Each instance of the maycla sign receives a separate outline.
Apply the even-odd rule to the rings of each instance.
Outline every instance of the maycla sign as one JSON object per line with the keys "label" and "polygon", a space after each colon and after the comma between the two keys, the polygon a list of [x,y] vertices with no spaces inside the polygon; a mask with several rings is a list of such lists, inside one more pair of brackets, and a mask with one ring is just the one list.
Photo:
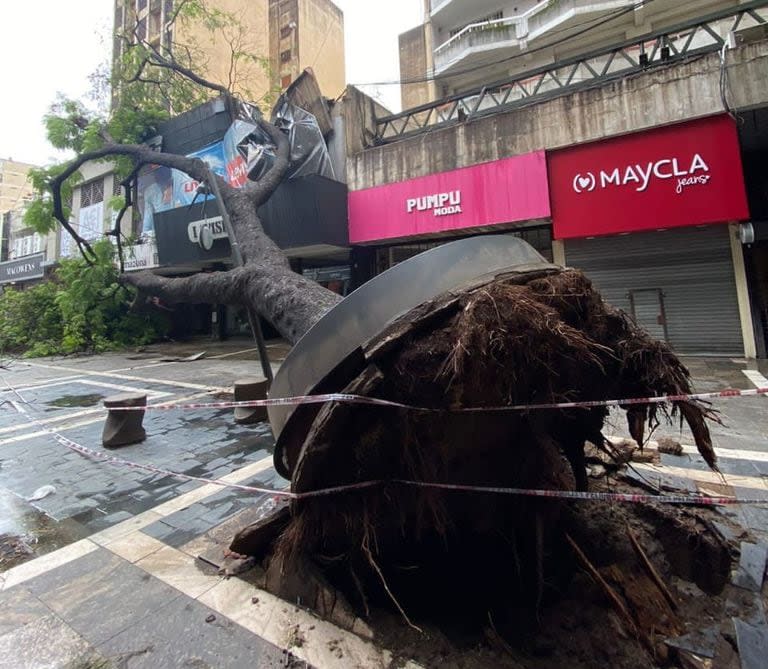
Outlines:
{"label": "maycla sign", "polygon": [[667,158],[645,164],[637,164],[614,168],[608,171],[600,170],[596,176],[594,172],[579,173],[574,176],[572,184],[576,193],[590,193],[598,189],[604,189],[612,187],[630,187],[639,192],[645,192],[654,180],[673,180],[676,194],[681,194],[688,186],[707,185],[711,177],[709,166],[700,154],[696,153],[691,160],[681,160],[677,158]]}
{"label": "maycla sign", "polygon": [[447,192],[439,193],[422,197],[410,198],[406,199],[406,211],[410,214],[415,212],[432,211],[435,216],[444,216],[462,213],[461,202],[461,190],[454,190]]}
{"label": "maycla sign", "polygon": [[749,219],[738,132],[735,122],[726,114],[714,116],[570,147],[549,153],[548,160],[554,238],[559,239],[579,238],[630,232],[723,223]]}
{"label": "maycla sign", "polygon": [[7,283],[40,278],[44,276],[43,264],[44,254],[38,254],[0,263],[0,283]]}

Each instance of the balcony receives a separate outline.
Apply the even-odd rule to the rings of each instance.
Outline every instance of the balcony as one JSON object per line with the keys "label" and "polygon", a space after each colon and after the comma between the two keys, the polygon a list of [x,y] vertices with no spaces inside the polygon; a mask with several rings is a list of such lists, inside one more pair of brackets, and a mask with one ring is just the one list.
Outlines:
{"label": "balcony", "polygon": [[[642,5],[640,0],[555,0],[555,2],[541,3],[532,7],[525,13],[512,17],[470,24],[434,50],[435,73],[439,75],[449,74],[459,66],[472,66],[478,59],[478,55],[491,51],[513,48],[526,49],[530,42],[556,29],[561,39],[570,26],[575,28],[583,22],[585,15],[599,15],[624,8]],[[433,15],[455,4],[456,0],[432,0]]]}
{"label": "balcony", "polygon": [[558,1],[537,7],[535,12],[530,12],[528,24],[528,39],[533,40],[556,28],[568,27],[565,25],[587,15],[595,15],[634,6],[640,8],[643,3],[638,0],[556,0]]}
{"label": "balcony", "polygon": [[471,24],[434,50],[435,74],[445,74],[459,64],[467,64],[478,55],[491,50],[520,46],[524,45],[525,27],[525,21],[523,17],[508,18]]}

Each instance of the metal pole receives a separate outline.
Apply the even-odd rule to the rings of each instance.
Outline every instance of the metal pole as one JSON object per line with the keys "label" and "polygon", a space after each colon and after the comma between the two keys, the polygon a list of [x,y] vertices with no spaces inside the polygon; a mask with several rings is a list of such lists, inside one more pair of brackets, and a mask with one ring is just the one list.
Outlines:
{"label": "metal pole", "polygon": [[[223,223],[229,238],[233,257],[237,266],[242,268],[244,260],[227,210],[222,198],[215,174],[207,167],[210,188],[219,204]],[[269,360],[265,342],[259,318],[250,307],[246,307],[249,324],[258,349],[263,374],[271,386],[274,377]]]}

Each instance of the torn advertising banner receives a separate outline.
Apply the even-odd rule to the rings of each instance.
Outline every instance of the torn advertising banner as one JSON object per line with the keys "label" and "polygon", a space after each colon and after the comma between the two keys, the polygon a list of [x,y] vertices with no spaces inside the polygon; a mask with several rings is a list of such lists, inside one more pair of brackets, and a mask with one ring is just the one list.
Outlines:
{"label": "torn advertising banner", "polygon": [[270,169],[275,159],[275,152],[268,136],[255,124],[238,118],[229,128],[225,134],[223,142],[223,148],[226,165],[227,178],[232,186],[236,188],[243,188],[249,180],[257,181]]}

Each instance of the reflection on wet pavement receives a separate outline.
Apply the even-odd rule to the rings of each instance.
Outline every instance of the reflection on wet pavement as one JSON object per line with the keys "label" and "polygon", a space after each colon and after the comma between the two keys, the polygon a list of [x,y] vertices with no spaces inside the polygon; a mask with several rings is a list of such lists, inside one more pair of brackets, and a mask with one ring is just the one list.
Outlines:
{"label": "reflection on wet pavement", "polygon": [[43,512],[35,508],[28,502],[0,488],[0,572],[5,571],[25,561],[65,546],[90,534],[90,530],[70,518],[60,522],[55,520]]}

